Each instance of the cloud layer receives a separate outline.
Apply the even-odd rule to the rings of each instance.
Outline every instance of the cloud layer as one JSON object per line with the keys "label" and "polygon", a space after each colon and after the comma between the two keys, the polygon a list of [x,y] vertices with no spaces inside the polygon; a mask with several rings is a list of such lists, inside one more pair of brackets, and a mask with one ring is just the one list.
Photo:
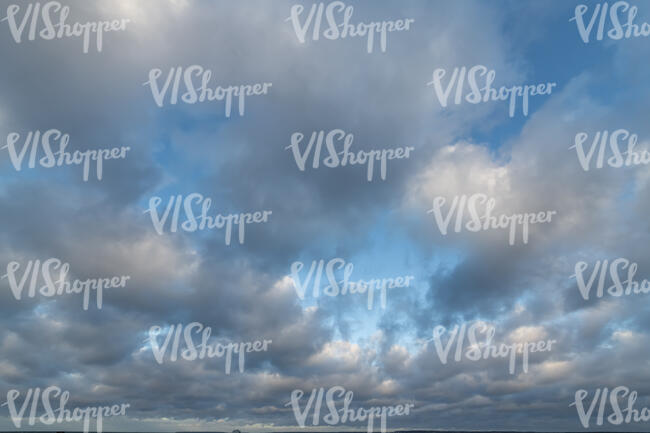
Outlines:
{"label": "cloud layer", "polygon": [[[468,0],[444,3],[411,0],[397,3],[355,2],[352,23],[413,18],[412,30],[389,33],[386,52],[367,53],[364,37],[300,42],[288,20],[293,2],[250,0],[229,3],[180,0],[70,2],[70,22],[129,18],[126,31],[104,33],[103,51],[84,54],[80,38],[14,41],[7,21],[0,23],[0,92],[0,126],[4,134],[57,129],[70,135],[69,151],[130,146],[126,159],[105,161],[102,180],[83,181],[80,166],[14,168],[7,148],[0,151],[0,264],[21,263],[55,257],[70,264],[70,280],[129,275],[128,287],[104,290],[103,308],[83,310],[81,295],[14,297],[7,277],[0,280],[0,392],[56,385],[71,392],[70,407],[129,402],[128,416],[105,419],[105,431],[258,431],[299,429],[289,403],[292,391],[341,386],[354,392],[355,407],[415,403],[411,415],[389,418],[389,429],[439,429],[568,431],[582,428],[573,403],[575,391],[625,385],[638,392],[637,407],[650,406],[648,294],[582,299],[574,265],[624,257],[638,264],[637,281],[650,277],[649,230],[650,177],[647,165],[583,170],[573,148],[576,134],[609,130],[624,129],[639,136],[638,149],[649,148],[647,38],[582,42],[572,18],[576,4],[558,0],[539,5],[502,0],[492,4]],[[531,98],[528,116],[509,117],[507,102],[440,106],[430,82],[434,69],[484,65],[496,71],[495,86],[557,82],[551,95]],[[441,363],[430,340],[435,326],[453,327],[476,320],[494,325],[499,343],[556,339],[553,351],[531,354],[529,371],[510,374],[505,359]],[[156,234],[147,210],[150,197],[168,198],[197,192],[212,200],[211,214],[272,210],[269,223],[247,225],[245,242],[225,246],[221,230]],[[156,363],[148,337],[150,327],[195,322],[211,327],[214,339],[236,342],[272,339],[268,352],[247,353],[245,371],[226,374],[220,358]],[[160,68],[164,78],[172,67],[199,65],[212,71],[211,87],[270,82],[269,95],[247,97],[244,116],[225,117],[222,102],[157,106],[147,83],[150,70]],[[528,243],[509,244],[506,230],[440,232],[429,210],[434,198],[478,194],[494,197],[498,213],[558,212],[551,223],[531,226]],[[290,276],[292,263],[319,261],[340,257],[353,264],[355,280],[414,275],[411,287],[388,290],[387,307],[367,310],[365,295],[299,299]],[[288,148],[292,136],[336,129],[352,134],[354,151],[413,146],[412,157],[389,161],[386,179],[368,182],[362,166],[314,167],[310,158],[301,172]],[[16,430],[5,408],[0,408],[0,430]],[[603,428],[645,432],[643,422]],[[333,427],[337,430],[366,429],[363,422]],[[639,4],[638,23],[649,11]]]}

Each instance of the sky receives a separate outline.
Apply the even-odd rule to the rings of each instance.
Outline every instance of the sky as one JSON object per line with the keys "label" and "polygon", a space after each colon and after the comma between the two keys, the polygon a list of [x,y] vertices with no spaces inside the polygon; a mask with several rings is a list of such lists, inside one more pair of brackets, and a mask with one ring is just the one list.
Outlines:
{"label": "sky", "polygon": [[[0,22],[0,277],[16,262],[20,279],[28,263],[55,258],[70,265],[69,281],[128,275],[125,286],[104,289],[101,309],[92,293],[86,310],[80,294],[15,296],[9,276],[0,278],[0,405],[17,389],[20,404],[29,389],[56,387],[69,392],[68,408],[129,403],[125,415],[104,418],[104,431],[366,431],[366,421],[311,425],[301,429],[290,403],[292,391],[303,390],[302,409],[313,389],[341,386],[354,393],[352,408],[414,404],[408,415],[388,417],[388,429],[571,431],[647,431],[648,422],[597,425],[595,413],[586,429],[574,403],[577,390],[587,390],[586,408],[597,390],[624,386],[639,393],[635,408],[650,407],[650,294],[583,298],[575,275],[577,262],[588,263],[587,279],[596,263],[624,258],[638,265],[635,282],[650,278],[650,172],[647,164],[582,168],[574,145],[577,134],[587,133],[586,150],[597,132],[623,130],[638,136],[637,150],[650,148],[649,37],[596,40],[597,21],[588,43],[581,39],[575,7],[586,4],[585,26],[598,2],[565,0],[345,1],[353,10],[351,24],[414,19],[408,30],[388,32],[385,53],[377,42],[369,54],[365,36],[314,40],[310,26],[302,43],[290,18],[295,5],[305,5],[298,24],[303,25],[313,3],[278,0],[65,0],[68,24],[129,19],[123,30],[104,32],[100,52],[93,36],[86,54],[80,37],[29,40],[30,22],[17,43],[10,25],[20,25],[29,2],[0,1],[0,19],[19,4],[15,17]],[[484,194],[495,199],[497,215],[555,211],[551,222],[531,225],[528,241],[509,244],[506,229],[442,233],[431,211],[435,197],[446,197],[445,216],[454,197]],[[551,350],[530,354],[528,372],[519,364],[511,375],[506,358],[468,359],[442,361],[432,339],[434,328],[477,324],[494,326],[496,343],[555,340]],[[442,105],[431,83],[435,69],[444,69],[443,88],[456,68],[479,65],[495,71],[494,88],[555,83],[550,94],[531,96],[526,116],[519,101],[512,117],[506,101],[452,104]],[[173,324],[210,326],[213,343],[271,341],[266,351],[246,353],[243,373],[235,361],[229,375],[221,358],[157,360],[149,330],[158,325],[163,337]],[[310,156],[301,171],[290,148],[295,133],[302,133],[301,153],[315,131],[352,133],[354,152],[412,147],[409,158],[388,160],[385,180],[376,172],[368,182],[365,166],[314,167]],[[160,197],[159,217],[172,197],[192,194],[211,199],[210,216],[270,210],[267,222],[247,224],[243,243],[234,227],[229,246],[223,229],[156,231],[150,207],[152,197]],[[210,88],[270,83],[265,94],[246,96],[243,116],[234,98],[230,117],[221,101],[157,104],[150,71],[160,69],[159,89],[172,69],[194,65],[211,70]],[[366,294],[313,297],[311,282],[301,300],[292,265],[304,263],[298,277],[304,281],[312,263],[340,258],[353,266],[351,281],[413,276],[408,287],[388,289],[385,309],[377,298],[369,311]],[[92,165],[86,182],[80,165],[28,167],[30,150],[17,171],[8,142],[15,133],[19,152],[29,131],[69,133],[68,152],[128,147],[124,158],[104,160],[101,180]],[[0,407],[0,431],[82,429],[81,422],[16,427],[6,404]],[[650,21],[650,3],[629,1],[638,8],[635,24]]]}

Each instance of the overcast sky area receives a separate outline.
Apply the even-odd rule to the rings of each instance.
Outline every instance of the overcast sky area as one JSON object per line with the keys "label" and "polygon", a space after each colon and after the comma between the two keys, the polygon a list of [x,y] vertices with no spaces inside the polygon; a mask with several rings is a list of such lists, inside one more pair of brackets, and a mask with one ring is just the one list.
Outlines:
{"label": "overcast sky area", "polygon": [[[30,20],[23,21],[29,2],[0,0],[0,19],[14,3],[20,7],[12,20],[0,20],[0,277],[16,262],[26,285],[19,300],[8,276],[0,279],[0,405],[11,390],[19,390],[18,409],[28,390],[53,386],[69,391],[68,408],[129,403],[125,415],[104,418],[104,431],[366,431],[364,420],[329,426],[322,419],[301,429],[290,404],[292,391],[302,390],[301,410],[313,389],[341,386],[354,393],[351,408],[414,404],[409,415],[388,417],[388,429],[571,431],[648,431],[650,422],[596,425],[597,406],[588,428],[583,427],[574,402],[576,390],[587,390],[586,410],[597,389],[624,386],[638,393],[635,409],[650,407],[650,293],[609,296],[610,274],[605,272],[605,296],[596,297],[597,275],[588,300],[582,296],[574,270],[578,261],[587,263],[586,280],[598,262],[625,258],[637,264],[635,282],[650,278],[650,170],[647,164],[595,167],[599,146],[588,170],[583,169],[574,145],[577,134],[586,133],[585,153],[599,131],[624,130],[639,137],[636,150],[650,149],[650,37],[597,38],[599,15],[586,44],[574,19],[576,6],[586,3],[585,27],[599,2],[566,0],[345,1],[354,8],[350,24],[413,19],[408,30],[388,32],[384,53],[378,36],[369,54],[366,37],[324,38],[325,15],[318,41],[312,38],[313,22],[301,44],[290,18],[292,6],[303,3],[302,26],[313,3],[281,0],[60,0],[70,10],[66,23],[129,19],[123,30],[103,32],[101,52],[92,33],[87,54],[80,37],[29,40]],[[446,197],[445,217],[454,198],[480,193],[495,199],[494,215],[555,211],[551,222],[530,225],[526,244],[519,230],[512,246],[507,229],[468,230],[441,232],[431,209],[435,197]],[[455,343],[445,365],[431,340],[434,328],[477,323],[493,326],[497,344],[555,340],[551,350],[529,354],[527,372],[519,354],[513,374],[506,358],[454,361]],[[266,351],[246,353],[243,373],[236,354],[229,375],[223,358],[156,360],[149,331],[159,325],[161,346],[169,326],[196,322],[211,328],[210,342],[272,341]],[[431,83],[435,69],[444,69],[443,88],[456,68],[476,65],[495,71],[493,88],[556,83],[550,94],[530,96],[525,116],[520,97],[511,117],[508,101],[453,104],[457,88],[450,88],[449,104],[443,108]],[[151,197],[162,198],[156,214],[161,217],[170,198],[196,193],[211,200],[210,216],[270,210],[267,222],[246,224],[243,244],[235,224],[229,246],[223,229],[157,231],[149,211]],[[301,171],[290,147],[295,132],[305,134],[299,150],[304,151],[313,132],[339,129],[353,135],[353,152],[412,147],[409,158],[388,160],[384,180],[377,161],[371,182],[363,165],[329,167],[308,157]],[[244,108],[234,96],[229,117],[223,101],[170,104],[173,80],[161,108],[148,82],[151,70],[162,70],[156,86],[162,87],[172,68],[194,65],[211,70],[210,88],[270,82],[266,94],[246,96]],[[367,293],[324,297],[325,269],[317,299],[309,283],[302,300],[291,272],[295,261],[305,264],[299,274],[304,282],[313,261],[336,259],[353,264],[352,281],[413,276],[408,287],[388,289],[384,309],[378,292],[369,311]],[[69,133],[67,152],[130,147],[124,158],[104,160],[101,181],[91,163],[87,182],[81,165],[29,168],[30,146],[18,171],[14,163],[30,131]],[[82,294],[42,295],[29,296],[28,263],[53,257],[69,264],[68,281],[130,276],[124,287],[105,288],[100,309],[93,291],[84,310]],[[15,427],[6,404],[0,407],[0,431],[84,429],[81,422]],[[636,0],[638,25],[650,20],[650,3]],[[25,22],[20,43],[13,37],[21,23]],[[19,134],[17,142],[8,147],[11,134]]]}

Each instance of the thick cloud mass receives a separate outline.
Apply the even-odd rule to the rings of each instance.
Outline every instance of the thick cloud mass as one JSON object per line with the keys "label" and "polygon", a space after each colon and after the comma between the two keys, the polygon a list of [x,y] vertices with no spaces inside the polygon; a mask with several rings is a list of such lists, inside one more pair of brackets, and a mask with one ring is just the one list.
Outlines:
{"label": "thick cloud mass", "polygon": [[[589,134],[588,147],[596,131],[624,129],[638,135],[637,150],[650,148],[650,124],[648,120],[650,38],[582,42],[573,18],[576,1],[354,1],[353,23],[414,18],[411,30],[388,33],[387,50],[366,53],[366,38],[324,39],[299,42],[289,20],[292,1],[118,0],[66,0],[70,23],[128,18],[127,30],[104,33],[101,53],[92,47],[84,54],[81,38],[27,40],[15,43],[7,20],[0,22],[0,125],[3,147],[10,133],[20,133],[19,150],[29,131],[56,129],[70,135],[69,151],[129,146],[126,158],[105,161],[101,181],[94,174],[84,183],[82,166],[15,168],[7,148],[0,149],[0,275],[12,261],[20,263],[19,278],[28,261],[57,258],[70,264],[69,280],[129,275],[126,287],[104,289],[101,310],[92,294],[86,311],[81,295],[14,297],[8,278],[0,279],[0,401],[9,390],[54,386],[70,391],[69,407],[129,403],[128,416],[104,419],[105,431],[284,431],[300,429],[289,403],[292,391],[341,386],[354,392],[353,407],[414,403],[411,415],[388,418],[389,429],[432,429],[568,431],[583,429],[573,403],[576,390],[589,390],[586,406],[597,388],[625,386],[638,392],[637,409],[650,405],[649,294],[583,299],[574,275],[576,262],[594,263],[623,257],[638,264],[636,280],[650,279],[650,166],[582,170],[573,145],[577,133]],[[441,106],[430,83],[433,71],[477,65],[496,70],[495,87],[556,82],[552,95],[531,97],[528,116],[509,117],[507,101]],[[528,243],[509,244],[506,229],[441,234],[430,211],[434,197],[468,196],[479,192],[496,199],[496,213],[557,212],[551,223],[531,225]],[[496,327],[495,342],[556,340],[551,351],[530,354],[528,371],[509,374],[507,359],[463,360],[442,363],[431,340],[433,329],[480,321]],[[311,157],[301,172],[288,148],[293,133],[304,133],[303,149],[313,132],[338,129],[354,135],[353,151],[413,146],[412,157],[388,161],[387,178],[367,181],[365,166],[313,167]],[[151,69],[162,69],[161,85],[172,67],[199,65],[212,71],[210,87],[272,82],[267,95],[247,97],[243,117],[235,102],[229,119],[221,101],[157,106],[147,83]],[[171,196],[199,193],[212,201],[210,215],[271,210],[270,222],[246,225],[245,242],[240,245],[235,225],[231,245],[225,245],[223,229],[158,234],[147,211],[151,196],[161,196],[160,215]],[[235,358],[229,375],[221,358],[155,362],[148,329],[193,322],[212,327],[212,342],[272,340],[267,352],[247,353],[243,374]],[[339,257],[354,265],[353,280],[413,275],[410,287],[389,289],[386,308],[367,309],[367,294],[312,298],[310,285],[301,300],[290,277],[292,263],[302,261],[304,278],[313,262]],[[594,414],[590,430],[647,431],[648,423],[596,426]],[[314,430],[366,430],[365,421],[328,427],[322,422]],[[0,430],[16,430],[5,405],[0,408]],[[638,0],[637,24],[650,19],[650,6]],[[22,426],[26,429],[82,429],[80,424]],[[13,2],[0,3],[2,18]],[[29,2],[19,2],[19,21]]]}

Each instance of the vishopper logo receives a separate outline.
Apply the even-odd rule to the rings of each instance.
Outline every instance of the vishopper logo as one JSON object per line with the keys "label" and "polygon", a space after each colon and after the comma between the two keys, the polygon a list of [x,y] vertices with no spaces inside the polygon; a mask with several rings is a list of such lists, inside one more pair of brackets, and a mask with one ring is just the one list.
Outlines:
{"label": "vishopper logo", "polygon": [[[587,280],[584,274],[589,267],[588,263],[581,261],[577,262],[575,266],[575,273],[569,278],[576,278],[577,283],[580,293],[585,300],[588,300],[594,283],[598,276],[598,280],[595,297],[602,298],[604,294],[608,270],[612,284],[607,289],[607,293],[611,296],[616,297],[627,296],[633,294],[645,294],[650,293],[650,282],[646,278],[640,282],[634,280],[638,267],[637,263],[631,261],[625,258],[618,258],[610,262],[607,260],[597,260]],[[626,276],[621,277],[621,272],[626,269],[627,279],[622,279]]]}
{"label": "vishopper logo", "polygon": [[[199,65],[192,65],[184,69],[180,66],[171,68],[168,73],[163,85],[159,85],[158,80],[163,73],[161,69],[151,69],[149,73],[149,80],[142,85],[150,87],[154,100],[159,108],[164,106],[166,96],[169,95],[168,103],[173,106],[179,102],[179,94],[182,82],[186,91],[180,95],[180,101],[187,104],[194,104],[198,102],[213,101],[225,101],[225,117],[230,118],[233,102],[236,98],[239,115],[244,117],[246,97],[251,96],[267,95],[272,83],[259,83],[244,85],[210,88],[209,83],[213,72]],[[200,78],[201,83],[198,88],[194,81],[194,77]]]}
{"label": "vishopper logo", "polygon": [[[124,416],[130,404],[89,407],[84,408],[76,407],[72,410],[65,408],[71,394],[67,391],[62,391],[58,386],[51,386],[42,390],[39,388],[29,388],[18,412],[16,402],[20,395],[20,391],[13,389],[7,392],[7,401],[0,406],[8,406],[12,421],[16,428],[21,428],[26,410],[31,404],[31,410],[26,423],[32,426],[39,422],[45,425],[60,424],[64,422],[79,422],[83,420],[84,433],[89,433],[91,417],[96,419],[96,432],[101,433],[103,426],[103,417],[118,416]],[[39,396],[45,413],[39,417],[36,416],[39,404]],[[59,405],[57,409],[52,409],[52,397],[59,398]]]}
{"label": "vishopper logo", "polygon": [[408,159],[415,147],[400,147],[393,149],[372,150],[366,151],[361,150],[354,152],[350,150],[354,139],[354,135],[339,129],[334,129],[325,134],[325,131],[312,131],[308,144],[301,153],[300,146],[305,136],[299,131],[291,135],[291,144],[284,149],[291,149],[296,164],[300,171],[304,171],[309,155],[313,154],[312,167],[315,169],[319,168],[324,143],[328,156],[321,161],[325,167],[332,168],[356,165],[366,166],[366,177],[369,182],[373,180],[376,167],[382,180],[386,180],[387,172],[387,161],[395,159]]}
{"label": "vishopper logo", "polygon": [[[575,401],[568,406],[575,406],[581,423],[584,428],[589,428],[591,418],[597,404],[600,402],[596,421],[596,425],[600,426],[604,424],[605,409],[608,403],[611,407],[612,413],[606,417],[607,422],[613,425],[617,425],[650,421],[650,408],[644,406],[640,411],[634,408],[638,395],[637,391],[630,392],[629,388],[625,386],[618,386],[610,391],[606,387],[602,389],[596,389],[588,409],[586,411],[583,402],[589,394],[587,390],[581,389],[575,392]],[[626,407],[623,410],[619,401],[627,397]]]}
{"label": "vishopper logo", "polygon": [[[97,52],[102,52],[104,32],[119,31],[124,31],[130,19],[116,19],[111,21],[77,22],[70,24],[66,23],[71,9],[56,1],[45,2],[42,6],[40,2],[28,3],[21,19],[17,16],[21,9],[21,5],[13,4],[7,7],[7,16],[0,21],[7,21],[13,38],[16,43],[21,43],[28,22],[30,22],[27,39],[33,42],[37,37],[45,40],[49,40],[76,37],[83,37],[83,53],[88,53],[90,47],[91,37],[94,37]],[[42,24],[39,32],[39,13]]]}
{"label": "vishopper logo", "polygon": [[[354,6],[347,6],[343,1],[336,1],[329,3],[326,8],[324,3],[313,3],[302,24],[300,20],[305,9],[303,5],[297,4],[291,7],[290,15],[285,21],[291,21],[295,33],[300,43],[304,44],[306,40],[306,35],[312,25],[313,27],[311,38],[315,41],[319,41],[321,34],[327,40],[334,40],[357,37],[366,37],[367,53],[373,53],[376,37],[379,41],[379,45],[382,52],[386,52],[387,46],[388,33],[395,31],[399,32],[410,30],[410,25],[416,20],[412,19],[401,19],[394,21],[386,21],[365,23],[361,22],[355,25],[350,23],[354,10]],[[328,27],[321,32],[323,25],[323,13]]]}
{"label": "vishopper logo", "polygon": [[[309,283],[313,281],[313,297],[317,299],[320,295],[321,281],[324,271],[329,285],[323,288],[323,294],[332,297],[350,294],[367,294],[367,309],[371,310],[374,305],[375,290],[380,290],[380,304],[382,309],[386,309],[387,299],[387,289],[409,287],[410,281],[415,278],[411,276],[365,280],[359,280],[355,282],[350,281],[354,266],[341,258],[335,258],[328,261],[326,266],[324,260],[313,261],[303,281],[299,275],[305,265],[299,261],[291,264],[291,276],[298,297],[303,301]],[[344,269],[342,280],[338,281],[334,271]]]}
{"label": "vishopper logo", "polygon": [[[220,358],[225,357],[225,373],[230,375],[233,353],[238,355],[238,364],[240,373],[244,373],[245,353],[266,351],[273,340],[257,340],[253,342],[228,343],[214,342],[210,345],[211,328],[198,322],[193,322],[185,326],[180,324],[163,327],[156,325],[149,328],[149,337],[145,341],[150,343],[153,354],[158,364],[163,364],[171,341],[172,343],[168,358],[169,362],[174,362],[181,358],[188,361],[193,361],[197,359],[214,358]],[[163,328],[167,331],[161,346],[158,342],[158,336],[163,333]],[[195,343],[193,334],[201,334],[201,343]],[[181,351],[181,334],[186,348]]]}
{"label": "vishopper logo", "polygon": [[[473,232],[484,231],[490,229],[509,229],[509,245],[514,245],[517,235],[517,227],[521,225],[521,236],[524,244],[528,244],[529,224],[550,223],[553,215],[558,211],[546,211],[531,213],[493,216],[492,212],[496,205],[496,200],[484,194],[478,193],[470,196],[463,195],[454,197],[446,217],[443,217],[442,209],[448,199],[438,196],[433,199],[433,207],[426,213],[433,213],[435,221],[442,235],[447,235],[452,216],[456,213],[455,225],[453,230],[457,233],[462,231],[465,211],[469,212],[469,219],[464,226],[466,230]],[[479,205],[482,205],[482,215],[479,214]]]}
{"label": "vishopper logo", "polygon": [[[149,213],[156,232],[161,236],[164,232],[164,227],[171,213],[171,219],[168,230],[173,233],[179,229],[179,220],[182,212],[187,217],[180,225],[180,229],[187,232],[193,232],[197,230],[214,229],[221,229],[225,227],[225,244],[230,245],[232,236],[233,224],[238,226],[238,239],[240,244],[244,244],[246,224],[257,223],[266,223],[273,211],[257,211],[253,213],[244,213],[223,215],[219,213],[213,217],[207,215],[212,203],[211,198],[205,198],[199,193],[192,193],[184,198],[180,195],[170,197],[167,205],[161,217],[158,213],[158,206],[163,202],[160,197],[155,196],[149,199],[149,208],[144,213]],[[201,206],[200,211],[196,214],[194,204]]]}
{"label": "vishopper logo", "polygon": [[[297,422],[301,428],[305,427],[308,414],[311,408],[313,412],[312,425],[320,425],[320,416],[324,395],[326,405],[329,413],[322,418],[327,425],[334,425],[367,421],[367,433],[373,433],[375,418],[380,418],[380,432],[385,433],[387,428],[387,417],[410,415],[410,409],[416,405],[410,403],[393,406],[376,406],[368,409],[362,408],[354,409],[350,408],[353,398],[353,392],[345,390],[344,386],[333,386],[325,393],[325,388],[313,389],[304,409],[300,410],[300,401],[305,393],[301,390],[294,390],[291,394],[291,401],[284,406],[291,406]],[[342,398],[343,408],[337,409],[336,404]]]}
{"label": "vishopper logo", "polygon": [[[111,288],[124,288],[131,276],[116,276],[109,278],[98,278],[69,281],[68,277],[70,265],[56,258],[50,258],[44,261],[36,260],[29,260],[21,277],[17,278],[21,264],[14,260],[7,265],[7,273],[2,278],[7,278],[12,292],[16,300],[21,300],[28,278],[30,282],[27,297],[35,298],[37,291],[37,286],[40,274],[44,283],[37,292],[42,296],[47,297],[60,296],[64,294],[83,294],[83,309],[88,310],[91,295],[91,291],[95,292],[97,309],[101,309],[103,304],[103,290]],[[58,279],[52,272],[58,269]]]}
{"label": "vishopper logo", "polygon": [[[580,165],[584,171],[588,171],[596,150],[598,150],[595,167],[599,169],[603,167],[605,163],[609,166],[615,168],[634,166],[643,164],[646,165],[650,163],[650,153],[647,148],[643,149],[639,152],[635,152],[638,140],[638,136],[629,132],[625,129],[617,129],[610,134],[607,130],[595,132],[589,151],[585,152],[585,147],[583,146],[588,139],[589,135],[585,132],[578,133],[575,137],[575,143],[568,149],[575,149]],[[626,147],[626,151],[621,151],[621,145],[620,140],[627,140]],[[605,160],[608,151],[607,147],[608,143],[611,155]]]}
{"label": "vishopper logo", "polygon": [[[88,181],[92,160],[95,170],[97,179],[102,181],[104,160],[117,159],[124,159],[131,147],[116,147],[108,149],[101,149],[69,152],[65,151],[70,141],[70,136],[56,129],[49,129],[42,133],[40,130],[28,132],[19,151],[17,144],[21,138],[20,134],[13,132],[7,135],[7,144],[1,149],[7,149],[11,161],[16,171],[22,171],[23,163],[29,149],[29,157],[28,168],[34,168],[37,164],[45,168],[60,167],[64,165],[78,165],[83,164],[83,180]],[[37,159],[41,147],[44,154],[41,158]],[[58,151],[53,151],[52,147],[58,142]]]}
{"label": "vishopper logo", "polygon": [[[470,68],[463,66],[461,68],[455,67],[447,85],[443,87],[442,80],[448,72],[444,69],[440,68],[433,70],[432,81],[428,82],[426,86],[433,86],[437,98],[442,107],[447,107],[448,101],[452,91],[456,88],[453,103],[459,106],[463,101],[473,104],[485,103],[489,101],[509,101],[509,117],[514,117],[518,99],[521,98],[523,116],[528,116],[529,96],[548,95],[552,94],[552,88],[556,86],[556,82],[551,82],[534,85],[514,86],[508,87],[502,86],[498,89],[491,87],[496,77],[496,72],[482,65],[477,65]],[[478,81],[484,81],[483,87],[479,87]],[[467,93],[465,83],[466,79],[469,88]],[[478,80],[484,75],[484,79]]]}
{"label": "vishopper logo", "polygon": [[[628,39],[632,37],[646,37],[650,36],[650,24],[645,22],[640,25],[634,23],[638,10],[637,6],[631,6],[627,1],[617,1],[612,4],[608,11],[608,2],[593,4],[592,2],[593,10],[587,24],[585,18],[590,6],[583,4],[576,6],[574,16],[568,21],[575,21],[579,35],[585,44],[589,43],[597,19],[598,21],[598,27],[596,33],[596,40],[601,41],[605,35],[609,38],[613,40]],[[624,17],[625,22],[622,25],[620,14],[628,13]],[[605,33],[606,23],[609,23],[609,30]]]}
{"label": "vishopper logo", "polygon": [[[541,340],[534,342],[518,342],[510,344],[501,343],[497,345],[492,342],[496,331],[496,327],[483,322],[475,322],[468,327],[464,322],[460,327],[456,325],[450,334],[445,345],[442,341],[442,337],[448,330],[443,326],[435,326],[432,339],[426,340],[426,343],[433,341],[437,355],[443,365],[447,364],[450,351],[455,340],[456,344],[454,362],[460,362],[464,356],[467,360],[474,361],[485,360],[489,358],[509,358],[509,373],[514,375],[516,368],[516,358],[519,353],[522,358],[522,370],[524,374],[528,372],[529,353],[549,351],[555,340]],[[477,332],[485,335],[485,342],[478,341]],[[469,347],[464,348],[465,338],[469,339]]]}

